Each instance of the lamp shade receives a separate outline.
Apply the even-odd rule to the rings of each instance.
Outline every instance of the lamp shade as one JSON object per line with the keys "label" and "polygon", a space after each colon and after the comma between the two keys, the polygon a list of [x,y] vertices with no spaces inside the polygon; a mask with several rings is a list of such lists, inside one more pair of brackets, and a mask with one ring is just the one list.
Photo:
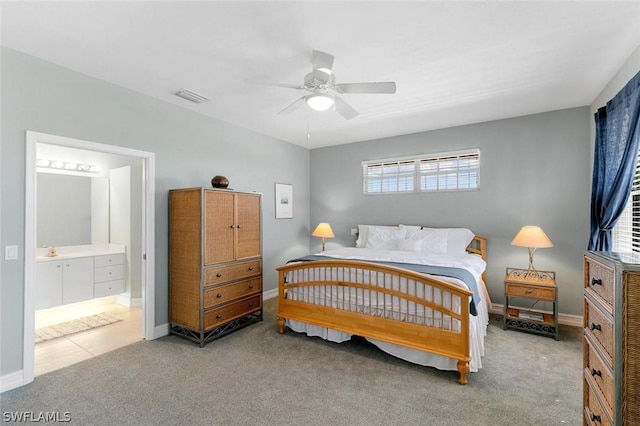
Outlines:
{"label": "lamp shade", "polygon": [[544,232],[539,226],[523,226],[522,228],[514,238],[510,245],[534,248],[544,248],[553,247],[553,244]]}
{"label": "lamp shade", "polygon": [[312,236],[326,238],[332,238],[336,237],[329,223],[320,223],[315,229],[312,234]]}

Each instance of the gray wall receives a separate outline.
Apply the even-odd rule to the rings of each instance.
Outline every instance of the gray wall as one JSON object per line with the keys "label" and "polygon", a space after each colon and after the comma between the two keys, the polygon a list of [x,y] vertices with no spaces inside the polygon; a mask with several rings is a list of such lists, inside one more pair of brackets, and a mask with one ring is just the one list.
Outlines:
{"label": "gray wall", "polygon": [[[582,315],[582,255],[588,242],[590,190],[590,118],[588,106],[498,121],[312,150],[311,155],[311,223],[330,222],[337,238],[328,240],[327,248],[356,243],[349,230],[359,224],[413,224],[449,227],[462,226],[488,238],[488,271],[487,282],[492,302],[503,303],[503,280],[506,267],[528,267],[527,248],[510,246],[510,242],[523,225],[540,225],[554,243],[554,247],[537,251],[534,263],[537,269],[556,271],[559,290],[559,308],[561,313]],[[363,195],[361,161],[366,160],[459,150],[468,148],[481,148],[480,191],[419,194]],[[313,241],[314,249],[319,250],[319,241]]]}
{"label": "gray wall", "polygon": [[[0,51],[1,79],[1,155],[0,234],[3,246],[18,245],[21,255],[17,261],[1,261],[0,308],[0,376],[22,369],[22,339],[24,275],[25,187],[25,132],[29,130],[152,152],[156,155],[156,326],[167,323],[167,275],[168,226],[167,193],[170,188],[209,186],[212,175],[221,174],[227,176],[233,188],[263,192],[264,286],[266,290],[277,288],[277,277],[274,269],[290,258],[307,253],[309,248],[309,150],[219,121],[14,51],[2,47]],[[294,219],[275,219],[274,182],[294,184]]]}

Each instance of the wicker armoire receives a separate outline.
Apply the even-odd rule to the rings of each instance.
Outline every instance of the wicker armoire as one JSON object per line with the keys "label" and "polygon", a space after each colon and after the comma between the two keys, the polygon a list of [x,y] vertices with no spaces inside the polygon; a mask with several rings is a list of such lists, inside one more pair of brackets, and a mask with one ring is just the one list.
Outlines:
{"label": "wicker armoire", "polygon": [[169,332],[197,341],[202,346],[215,339],[249,324],[262,320],[262,266],[261,213],[262,195],[254,192],[245,192],[222,189],[188,188],[169,190]]}
{"label": "wicker armoire", "polygon": [[584,257],[584,340],[583,381],[584,425],[609,425],[636,426],[640,425],[640,255],[632,253],[597,252],[587,251]]}

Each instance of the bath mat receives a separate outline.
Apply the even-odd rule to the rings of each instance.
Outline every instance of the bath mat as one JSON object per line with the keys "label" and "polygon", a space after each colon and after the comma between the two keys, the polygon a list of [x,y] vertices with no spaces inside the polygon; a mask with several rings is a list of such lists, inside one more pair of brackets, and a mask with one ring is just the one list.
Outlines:
{"label": "bath mat", "polygon": [[61,337],[107,325],[120,321],[121,319],[110,315],[103,312],[98,314],[80,318],[40,328],[35,330],[35,344]]}

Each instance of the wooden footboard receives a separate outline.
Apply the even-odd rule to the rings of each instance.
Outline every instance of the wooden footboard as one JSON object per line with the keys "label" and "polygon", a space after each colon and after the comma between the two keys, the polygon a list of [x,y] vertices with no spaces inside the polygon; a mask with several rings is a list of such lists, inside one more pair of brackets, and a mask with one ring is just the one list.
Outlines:
{"label": "wooden footboard", "polygon": [[450,283],[404,269],[362,261],[336,259],[293,263],[277,268],[279,275],[279,287],[277,323],[280,334],[284,332],[285,319],[290,319],[333,329],[360,336],[379,340],[456,359],[460,384],[466,384],[470,358],[470,309],[471,291]]}

